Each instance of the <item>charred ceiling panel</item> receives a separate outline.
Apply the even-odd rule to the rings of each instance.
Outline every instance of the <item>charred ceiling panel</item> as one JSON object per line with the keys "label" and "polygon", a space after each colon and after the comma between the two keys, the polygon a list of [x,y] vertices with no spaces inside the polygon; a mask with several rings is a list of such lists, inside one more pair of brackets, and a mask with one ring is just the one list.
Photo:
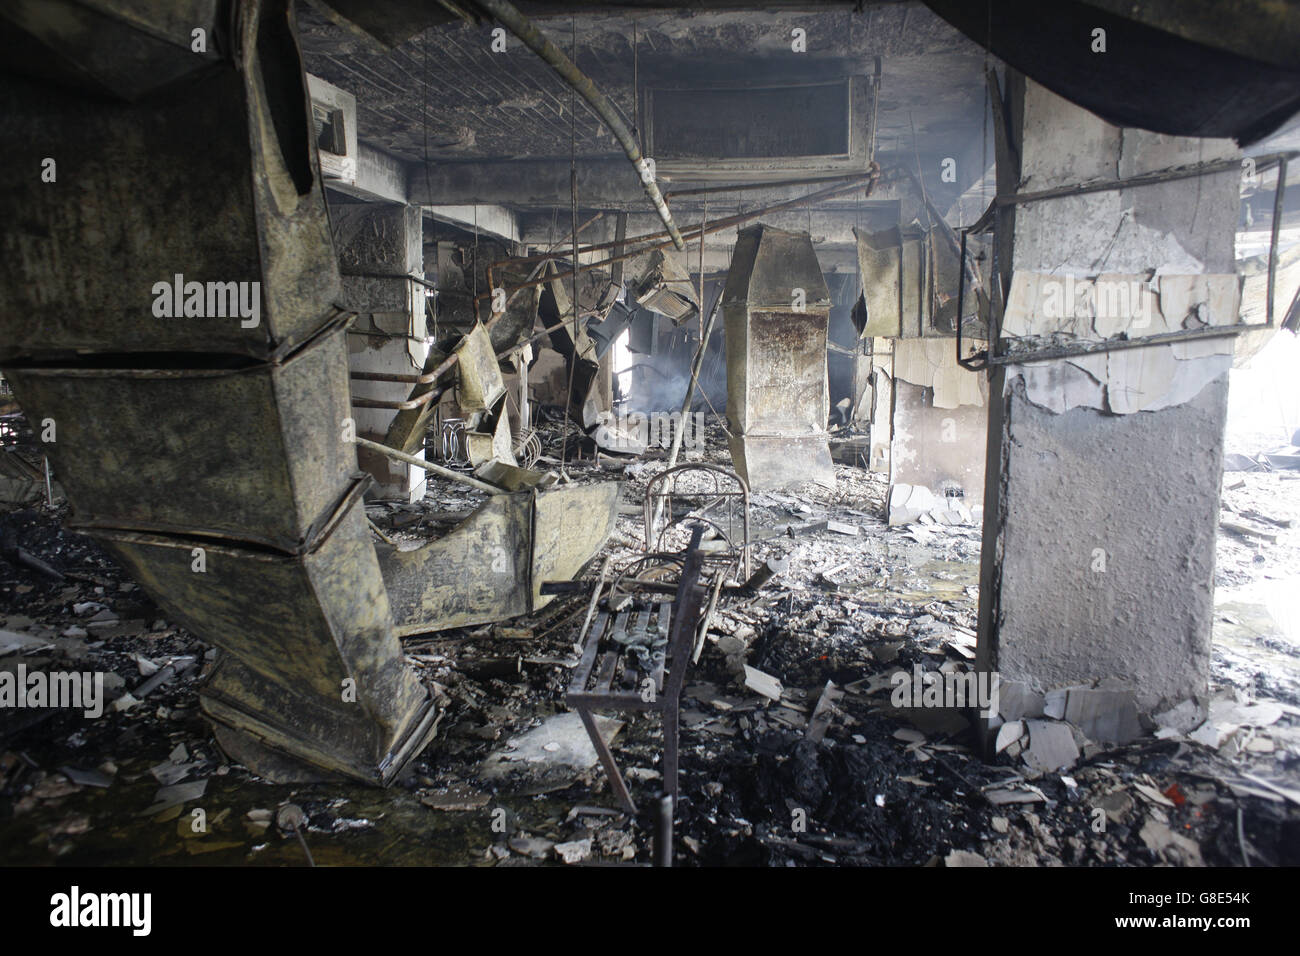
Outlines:
{"label": "charred ceiling panel", "polygon": [[850,85],[847,79],[836,82],[795,86],[731,89],[654,89],[647,91],[647,150],[660,158],[727,158],[846,157],[850,150]]}

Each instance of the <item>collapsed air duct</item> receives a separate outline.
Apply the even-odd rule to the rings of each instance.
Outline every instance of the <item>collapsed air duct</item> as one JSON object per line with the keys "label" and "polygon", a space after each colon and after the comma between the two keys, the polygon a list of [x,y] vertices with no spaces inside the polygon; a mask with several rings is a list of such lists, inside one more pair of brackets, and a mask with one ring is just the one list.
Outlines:
{"label": "collapsed air duct", "polygon": [[[149,84],[161,31],[142,28],[134,14],[104,13],[98,4],[70,5],[67,17],[28,17],[22,28],[57,53],[34,76],[65,69],[75,85],[85,67],[141,99],[123,104],[10,73],[0,80],[0,108],[7,119],[1,159],[4,255],[20,273],[0,288],[0,362],[30,420],[54,424],[47,448],[73,505],[73,522],[101,539],[170,616],[223,651],[201,690],[200,702],[226,752],[255,771],[278,781],[333,774],[386,784],[431,736],[435,713],[430,695],[404,661],[361,503],[355,448],[348,442],[348,362],[336,300],[340,282],[311,136],[310,108],[288,2],[249,0],[235,6],[231,36],[206,2],[167,20],[206,25],[215,49],[230,50],[227,61],[193,60],[205,70],[155,90]],[[107,19],[120,42],[86,50],[81,23]],[[60,163],[53,183],[32,175],[48,156]],[[181,314],[166,305],[178,283],[184,296]]]}
{"label": "collapsed air duct", "polygon": [[826,429],[829,413],[826,353],[830,307],[830,295],[808,233],[787,232],[759,224],[740,231],[723,295],[727,359],[728,414],[731,454],[737,470],[752,489],[774,489],[812,480],[832,485],[834,474]]}

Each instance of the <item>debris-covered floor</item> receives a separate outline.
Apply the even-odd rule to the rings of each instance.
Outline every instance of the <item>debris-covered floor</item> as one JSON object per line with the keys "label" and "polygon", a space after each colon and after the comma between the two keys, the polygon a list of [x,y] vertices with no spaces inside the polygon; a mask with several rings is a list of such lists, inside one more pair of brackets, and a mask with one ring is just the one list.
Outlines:
{"label": "debris-covered floor", "polygon": [[[893,707],[894,672],[969,670],[973,664],[980,541],[977,525],[885,527],[883,477],[841,463],[833,489],[815,485],[751,499],[755,563],[784,554],[790,565],[751,596],[726,595],[682,698],[682,793],[676,833],[677,864],[1111,865],[1300,863],[1300,525],[1300,471],[1228,473],[1219,546],[1212,706],[1208,722],[1172,715],[1127,745],[1106,749],[1067,725],[999,736],[1002,753],[983,761],[967,716],[953,710]],[[509,865],[595,861],[646,863],[651,859],[650,820],[620,813],[580,723],[562,704],[590,591],[562,595],[532,618],[405,639],[408,658],[437,690],[444,709],[435,741],[386,792],[352,784],[272,785],[225,761],[198,709],[196,689],[214,652],[169,621],[92,541],[61,529],[64,509],[39,506],[0,515],[0,669],[106,671],[104,714],[91,719],[64,711],[5,709],[0,727],[0,838],[8,863],[305,864],[359,863]],[[607,550],[617,567],[641,553],[643,491],[665,463],[653,455],[640,459],[585,458],[565,463],[570,481],[624,480],[623,512]],[[601,725],[641,807],[649,807],[663,780],[658,717],[613,714]],[[375,525],[399,543],[450,525],[478,502],[460,486],[433,481],[420,505],[369,507]],[[276,827],[275,812],[285,802],[302,807],[307,819],[303,843]],[[722,431],[712,428],[706,451],[686,451],[682,458],[730,464]],[[546,452],[537,467],[559,470],[558,427],[542,428]],[[1066,770],[1034,770],[1045,763],[1072,762]],[[586,572],[593,582],[603,555]]]}

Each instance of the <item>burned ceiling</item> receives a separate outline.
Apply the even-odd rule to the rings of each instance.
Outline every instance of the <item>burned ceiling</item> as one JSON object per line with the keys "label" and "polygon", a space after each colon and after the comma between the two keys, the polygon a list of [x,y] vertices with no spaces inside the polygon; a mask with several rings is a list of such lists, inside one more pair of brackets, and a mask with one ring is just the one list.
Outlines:
{"label": "burned ceiling", "polygon": [[[905,3],[805,12],[668,12],[593,14],[540,19],[540,26],[615,103],[631,126],[644,116],[633,87],[646,91],[797,87],[876,75],[878,57],[882,78],[877,115],[878,158],[884,163],[906,162],[937,170],[940,158],[963,155],[980,140],[984,107],[982,50],[920,4]],[[577,99],[576,124],[572,122],[573,92],[530,51],[511,36],[503,52],[493,52],[493,26],[452,23],[430,28],[388,50],[339,26],[308,5],[298,13],[306,69],[356,95],[360,135],[366,141],[409,162],[446,163],[473,160],[618,157],[620,148],[587,105]],[[796,30],[803,31],[806,53],[792,50]]]}

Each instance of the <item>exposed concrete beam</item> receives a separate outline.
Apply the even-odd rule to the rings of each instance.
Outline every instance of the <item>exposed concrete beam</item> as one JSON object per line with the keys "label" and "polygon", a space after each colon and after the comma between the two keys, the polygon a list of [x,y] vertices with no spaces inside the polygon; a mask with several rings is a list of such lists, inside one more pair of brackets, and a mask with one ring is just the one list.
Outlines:
{"label": "exposed concrete beam", "polygon": [[424,212],[436,220],[515,243],[520,242],[520,229],[515,212],[497,205],[470,204],[466,205],[426,205],[422,207]]}
{"label": "exposed concrete beam", "polygon": [[361,142],[358,147],[355,183],[339,180],[325,180],[327,188],[364,200],[406,203],[408,190],[408,164]]}
{"label": "exposed concrete beam", "polygon": [[[567,158],[481,162],[430,163],[427,176],[421,163],[408,164],[409,201],[425,205],[464,204],[491,204],[541,208],[568,207],[571,198],[570,163]],[[732,168],[704,174],[697,168],[689,175],[670,175],[670,164],[660,164],[657,173],[671,210],[702,204],[702,197],[673,195],[676,191],[719,185],[810,178],[832,178],[862,173],[866,166],[861,163],[851,168],[805,169],[778,168],[767,162],[756,160],[751,171],[743,174]],[[583,207],[638,212],[650,211],[637,178],[622,160],[579,157],[576,167],[579,205]],[[958,183],[941,183],[942,155],[921,153],[921,168],[927,171],[926,184],[938,206],[945,209],[969,183],[978,179],[980,142],[956,151]],[[787,200],[816,191],[820,187],[816,183],[734,192],[719,191],[709,196],[709,205],[725,208],[743,204],[749,207]],[[886,177],[875,189],[867,203],[908,197],[916,191],[907,179]],[[915,158],[909,154],[895,159],[915,172]],[[852,195],[826,202],[858,205]]]}

